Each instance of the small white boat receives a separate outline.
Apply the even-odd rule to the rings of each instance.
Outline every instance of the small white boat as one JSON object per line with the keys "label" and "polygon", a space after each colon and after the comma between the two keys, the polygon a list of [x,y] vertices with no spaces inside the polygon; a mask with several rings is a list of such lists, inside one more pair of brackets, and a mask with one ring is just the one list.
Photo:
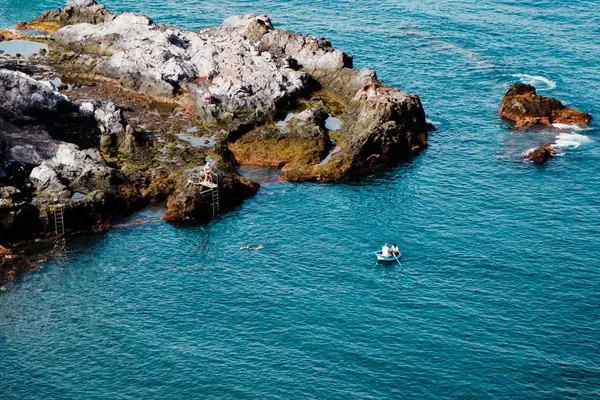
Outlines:
{"label": "small white boat", "polygon": [[401,258],[401,254],[400,256],[389,255],[391,256],[383,256],[381,251],[380,251],[376,253],[378,262],[379,261],[387,262],[391,262],[398,261],[399,258]]}

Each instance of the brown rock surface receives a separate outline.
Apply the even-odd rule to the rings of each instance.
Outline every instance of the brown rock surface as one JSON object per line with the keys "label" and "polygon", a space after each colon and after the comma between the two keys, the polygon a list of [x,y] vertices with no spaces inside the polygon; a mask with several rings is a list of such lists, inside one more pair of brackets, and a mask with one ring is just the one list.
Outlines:
{"label": "brown rock surface", "polygon": [[549,144],[543,144],[538,147],[527,154],[526,158],[536,163],[542,163],[551,160],[556,153],[553,147]]}
{"label": "brown rock surface", "polygon": [[590,114],[584,113],[565,106],[558,100],[551,98],[537,95],[536,90],[532,85],[518,83],[511,86],[505,94],[500,107],[500,113],[502,117],[514,122],[517,129],[523,129],[535,125],[551,125],[555,123],[569,124],[583,126],[587,125],[591,119]]}

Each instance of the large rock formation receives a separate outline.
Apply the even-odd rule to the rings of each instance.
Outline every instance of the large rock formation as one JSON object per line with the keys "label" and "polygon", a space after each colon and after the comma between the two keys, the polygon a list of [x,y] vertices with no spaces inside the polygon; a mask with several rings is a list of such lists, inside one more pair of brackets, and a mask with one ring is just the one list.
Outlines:
{"label": "large rock formation", "polygon": [[[0,68],[0,241],[23,239],[52,233],[54,229],[54,209],[57,204],[64,206],[65,227],[68,234],[93,229],[104,229],[113,220],[125,214],[134,207],[165,199],[175,190],[180,190],[174,183],[177,179],[179,166],[157,172],[162,166],[147,170],[127,169],[125,173],[109,165],[105,159],[114,153],[118,164],[143,160],[152,163],[153,154],[147,144],[138,140],[135,130],[127,123],[122,109],[112,103],[93,98],[75,102],[59,92],[48,82],[40,82],[22,73]],[[222,168],[223,183],[220,187],[224,207],[236,204],[257,191],[256,185],[240,178],[231,166]],[[204,209],[212,209],[209,204],[196,203],[195,207],[179,214],[181,219],[202,215]],[[191,159],[197,165],[205,162],[205,155]],[[101,154],[97,147],[101,148],[105,155]]]}
{"label": "large rock formation", "polygon": [[[24,238],[52,230],[52,207],[56,201],[65,205],[65,218],[78,220],[68,229],[72,231],[103,227],[119,215],[148,203],[167,200],[166,220],[198,219],[212,215],[212,198],[197,185],[198,169],[209,160],[220,177],[218,191],[222,208],[232,206],[255,193],[259,185],[237,175],[235,163],[281,166],[283,179],[333,181],[359,178],[382,166],[409,158],[427,146],[427,124],[419,97],[382,84],[372,70],[352,70],[352,57],[333,49],[328,41],[276,29],[267,16],[247,15],[227,18],[220,27],[189,31],[154,23],[147,17],[127,12],[116,16],[92,0],[70,1],[63,10],[49,11],[22,27],[47,30],[50,51],[39,63],[52,66],[51,72],[35,66],[35,58],[0,70],[0,187],[5,186],[0,206],[0,242],[8,236]],[[62,79],[61,91],[42,79]]]}
{"label": "large rock formation", "polygon": [[[294,158],[298,167],[289,166],[283,176],[287,179],[333,181],[359,177],[383,165],[409,157],[427,146],[427,124],[419,97],[381,84],[372,70],[352,70],[352,58],[340,51],[334,50],[328,41],[276,29],[267,16],[246,15],[227,18],[221,26],[197,31],[188,31],[156,24],[146,17],[130,13],[125,13],[99,24],[77,24],[64,27],[51,36],[51,48],[64,53],[55,66],[70,77],[110,80],[125,88],[175,101],[198,115],[206,128],[230,132],[231,148],[239,161],[260,164],[289,164],[290,158]],[[334,157],[328,157],[326,148],[315,161],[313,152],[280,158],[269,151],[276,136],[272,124],[280,117],[295,109],[301,99],[310,99],[317,89],[324,99],[337,99],[345,110]],[[287,143],[294,141],[288,134]],[[298,145],[300,152],[307,146]]]}
{"label": "large rock formation", "polygon": [[551,125],[557,123],[583,126],[588,124],[591,119],[590,114],[580,112],[571,108],[565,106],[559,101],[555,99],[537,95],[536,90],[532,85],[518,83],[511,86],[505,94],[500,107],[500,112],[501,116],[515,123],[517,129],[526,128],[535,125]]}
{"label": "large rock formation", "polygon": [[51,10],[47,11],[32,21],[21,25],[20,28],[25,29],[41,29],[49,31],[54,31],[63,26],[79,23],[90,23],[95,24],[107,21],[113,19],[114,15],[106,9],[104,5],[99,5],[95,0],[76,0],[68,1],[64,9]]}
{"label": "large rock formation", "polygon": [[[229,18],[221,27],[197,32],[185,31],[155,24],[147,17],[126,12],[103,24],[78,24],[62,28],[52,36],[51,45],[63,51],[72,51],[93,56],[92,59],[63,59],[62,65],[70,69],[69,74],[96,77],[100,76],[116,80],[124,87],[158,96],[172,96],[188,92],[187,100],[196,107],[205,119],[219,123],[235,123],[274,116],[279,103],[288,101],[307,87],[309,79],[308,74],[292,69],[287,59],[274,59],[269,52],[263,52],[253,44],[260,32],[265,33],[273,28],[267,17],[252,16],[241,19]],[[251,30],[261,27],[256,33]]]}

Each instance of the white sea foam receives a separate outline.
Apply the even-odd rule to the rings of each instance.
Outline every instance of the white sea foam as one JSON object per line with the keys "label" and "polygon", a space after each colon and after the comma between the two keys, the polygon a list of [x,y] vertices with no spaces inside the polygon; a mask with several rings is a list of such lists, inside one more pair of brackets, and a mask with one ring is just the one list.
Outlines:
{"label": "white sea foam", "polygon": [[[541,76],[537,76],[525,74],[514,74],[511,76],[518,78],[522,83],[529,84],[536,87],[537,89],[546,90],[553,90],[556,86],[556,82],[545,77]],[[540,83],[546,86],[544,87],[540,87]]]}
{"label": "white sea foam", "polygon": [[579,131],[583,131],[590,128],[587,128],[576,125],[566,124],[559,123],[556,123],[552,124],[552,126],[558,129],[564,130]]}
{"label": "white sea foam", "polygon": [[433,121],[427,118],[426,121],[426,122],[431,124],[435,126],[436,127],[440,126],[441,124],[441,122],[437,121]]}
{"label": "white sea foam", "polygon": [[585,144],[592,142],[590,138],[584,135],[577,133],[560,133],[557,137],[555,142],[553,146],[557,148],[578,148],[580,145]]}

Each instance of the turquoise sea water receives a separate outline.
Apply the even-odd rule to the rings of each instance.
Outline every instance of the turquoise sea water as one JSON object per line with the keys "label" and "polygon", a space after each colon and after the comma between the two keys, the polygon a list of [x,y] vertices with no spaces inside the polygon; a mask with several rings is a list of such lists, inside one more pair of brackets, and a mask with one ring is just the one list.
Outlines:
{"label": "turquoise sea water", "polygon": [[[373,67],[386,83],[420,94],[429,118],[439,129],[430,136],[430,148],[412,161],[355,183],[340,185],[267,183],[255,198],[209,225],[169,225],[158,220],[161,210],[149,209],[130,219],[145,218],[143,224],[127,223],[106,234],[73,238],[65,258],[47,263],[44,269],[6,286],[0,297],[0,399],[126,399],[451,398],[600,399],[600,134],[597,119],[588,130],[513,132],[498,117],[496,108],[509,82],[533,82],[541,91],[600,119],[600,12],[597,1],[541,1],[531,2],[475,0],[373,1],[133,1],[106,0],[111,9],[145,12],[159,21],[194,29],[217,24],[230,14],[268,13],[277,27],[329,38],[335,46],[354,55],[356,67]],[[61,1],[0,0],[0,27],[29,19],[44,9],[61,6]],[[561,155],[543,167],[521,161],[524,151],[542,142],[558,143]],[[404,253],[403,265],[375,266],[373,252],[385,241],[397,241]],[[261,252],[239,251],[246,244],[266,246]]]}

